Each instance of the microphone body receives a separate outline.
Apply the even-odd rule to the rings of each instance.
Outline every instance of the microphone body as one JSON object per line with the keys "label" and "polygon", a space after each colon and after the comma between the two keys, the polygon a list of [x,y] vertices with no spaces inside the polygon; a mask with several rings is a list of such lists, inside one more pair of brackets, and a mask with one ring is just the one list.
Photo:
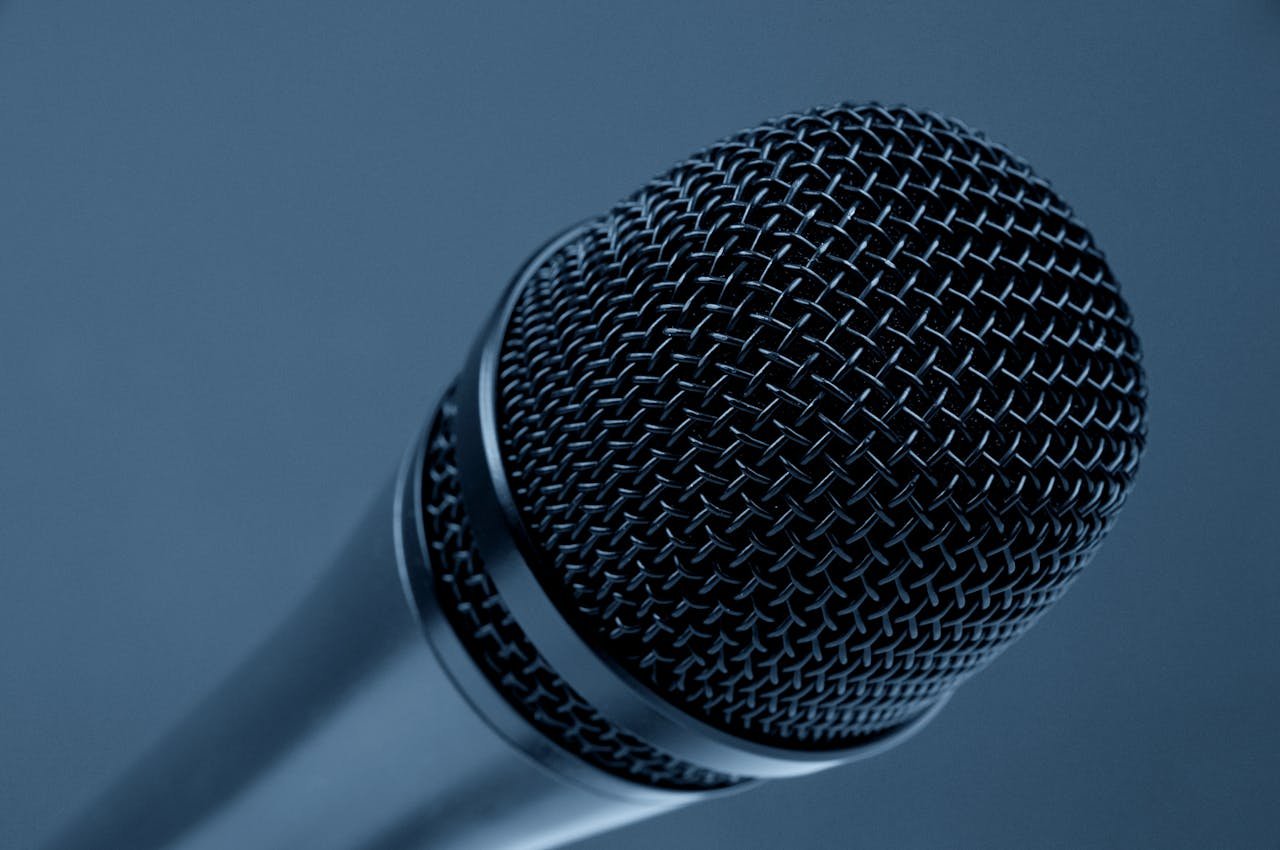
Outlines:
{"label": "microphone body", "polygon": [[565,232],[526,262],[424,431],[338,561],[269,642],[47,850],[285,848],[389,850],[552,847],[768,779],[811,773],[882,752],[928,723],[954,690],[1033,624],[1062,595],[1099,546],[1131,486],[1145,438],[1145,389],[1132,321],[1102,254],[1070,209],[1026,163],[950,118],[900,107],[843,105],[779,118],[698,152],[604,215]]}
{"label": "microphone body", "polygon": [[937,711],[841,750],[792,751],[738,739],[701,723],[652,694],[575,633],[527,569],[515,508],[505,487],[490,404],[501,332],[513,300],[546,256],[578,235],[572,229],[530,259],[469,359],[458,384],[457,455],[470,522],[504,603],[556,669],[597,708],[662,751],[725,771],[724,787],[668,788],[618,777],[565,750],[511,705],[509,695],[493,684],[450,621],[438,593],[423,498],[432,440],[441,416],[414,441],[391,485],[376,501],[343,552],[292,614],[256,653],[52,845],[47,850],[280,848],[305,847],[315,850],[483,850],[534,850],[555,847],[707,798],[746,789],[760,777],[804,774],[877,753],[913,733]]}
{"label": "microphone body", "polygon": [[477,700],[499,715],[504,706],[479,673],[464,663],[447,671],[438,652],[464,657],[446,624],[413,601],[405,570],[423,568],[420,532],[403,506],[416,504],[413,468],[406,465],[397,484],[379,498],[340,558],[268,642],[66,833],[49,850],[283,848],[408,850],[412,848],[540,848],[554,846],[683,804],[685,794],[583,781],[553,769],[557,756],[537,735],[505,736],[474,707]]}

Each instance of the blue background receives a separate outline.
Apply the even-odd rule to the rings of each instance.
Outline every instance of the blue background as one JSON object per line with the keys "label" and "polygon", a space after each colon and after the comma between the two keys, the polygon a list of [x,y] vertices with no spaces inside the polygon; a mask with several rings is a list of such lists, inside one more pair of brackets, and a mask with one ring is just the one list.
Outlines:
{"label": "blue background", "polygon": [[1276,561],[1280,459],[1275,432],[1280,360],[1280,2],[935,2],[640,4],[333,2],[40,2],[0,5],[0,847],[28,848],[104,783],[255,644],[323,567],[461,362],[461,353],[524,254],[567,224],[600,211],[691,150],[776,113],[844,99],[904,102],[956,114],[1028,157],[1073,204],[1108,252],[1136,315],[1150,370],[1151,440],[1137,490],[1094,566],[1042,624],[960,692],[934,724],[908,744],[876,760],[687,810],[584,845],[593,848],[851,848],[1280,847],[1280,573]]}

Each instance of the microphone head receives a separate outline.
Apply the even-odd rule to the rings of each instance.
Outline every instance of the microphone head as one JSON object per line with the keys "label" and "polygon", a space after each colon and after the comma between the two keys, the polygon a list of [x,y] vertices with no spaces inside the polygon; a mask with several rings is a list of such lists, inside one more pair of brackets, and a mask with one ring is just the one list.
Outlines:
{"label": "microphone head", "polygon": [[789,749],[834,749],[917,718],[1020,635],[1061,595],[1101,542],[1129,490],[1144,442],[1144,383],[1130,315],[1101,251],[1067,205],[1023,160],[952,119],[905,108],[845,105],[787,116],[737,134],[689,158],[592,223],[530,273],[503,334],[495,400],[504,467],[523,525],[539,556],[529,567],[579,634],[653,691],[700,719],[734,735]]}

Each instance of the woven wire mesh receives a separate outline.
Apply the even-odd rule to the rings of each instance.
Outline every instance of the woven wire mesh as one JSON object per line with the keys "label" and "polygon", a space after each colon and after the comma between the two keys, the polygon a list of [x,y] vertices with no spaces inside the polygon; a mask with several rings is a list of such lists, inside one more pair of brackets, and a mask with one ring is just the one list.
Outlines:
{"label": "woven wire mesh", "polygon": [[424,523],[436,594],[457,635],[488,678],[522,716],[560,746],[607,772],[646,784],[677,789],[714,789],[736,784],[739,778],[694,765],[662,752],[603,717],[546,662],[510,614],[487,573],[477,548],[462,494],[456,458],[456,406],[450,392],[438,411],[426,444],[423,484]]}
{"label": "woven wire mesh", "polygon": [[589,640],[670,701],[728,732],[784,746],[826,748],[909,721],[991,659],[1057,599],[1097,547],[1129,489],[1144,439],[1144,393],[1137,338],[1106,261],[1074,214],[1026,163],[957,122],[930,113],[874,106],[843,106],[788,116],[729,138],[688,159],[589,226],[536,270],[518,300],[502,346],[497,400],[504,462],[526,529],[544,557],[531,566],[565,615]]}

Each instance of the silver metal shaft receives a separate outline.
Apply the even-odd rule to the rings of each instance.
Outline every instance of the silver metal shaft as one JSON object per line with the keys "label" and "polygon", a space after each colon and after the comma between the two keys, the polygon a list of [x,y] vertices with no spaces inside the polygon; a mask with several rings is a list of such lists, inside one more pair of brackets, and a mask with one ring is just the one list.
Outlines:
{"label": "silver metal shaft", "polygon": [[[633,799],[610,795],[563,777],[499,734],[460,691],[427,638],[418,608],[407,597],[406,562],[421,557],[421,541],[403,534],[406,507],[397,496],[412,491],[414,475],[379,500],[339,560],[269,642],[50,846],[47,850],[215,850],[269,848],[404,850],[411,848],[547,848],[680,805],[679,794]],[[469,686],[483,687],[477,672]]]}

